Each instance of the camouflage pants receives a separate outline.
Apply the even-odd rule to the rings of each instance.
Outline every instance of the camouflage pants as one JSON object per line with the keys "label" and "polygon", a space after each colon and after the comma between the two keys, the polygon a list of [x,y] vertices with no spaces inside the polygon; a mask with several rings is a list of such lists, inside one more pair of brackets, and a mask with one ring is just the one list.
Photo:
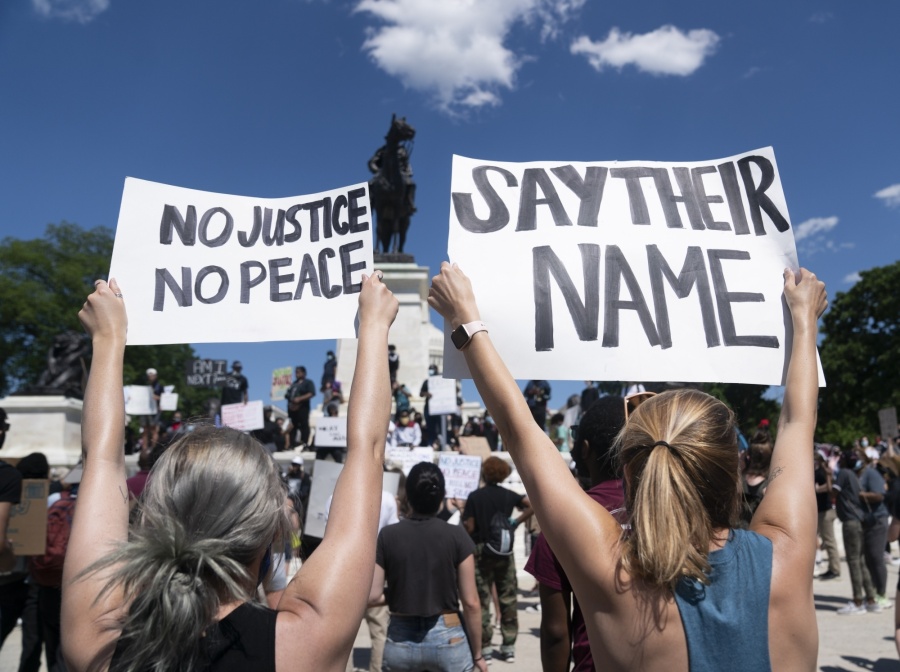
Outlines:
{"label": "camouflage pants", "polygon": [[484,544],[477,544],[475,552],[475,577],[482,610],[482,647],[490,648],[493,631],[491,619],[491,607],[492,603],[491,584],[496,585],[499,603],[502,640],[501,651],[514,651],[518,630],[517,605],[517,582],[514,556],[497,556],[485,550]]}

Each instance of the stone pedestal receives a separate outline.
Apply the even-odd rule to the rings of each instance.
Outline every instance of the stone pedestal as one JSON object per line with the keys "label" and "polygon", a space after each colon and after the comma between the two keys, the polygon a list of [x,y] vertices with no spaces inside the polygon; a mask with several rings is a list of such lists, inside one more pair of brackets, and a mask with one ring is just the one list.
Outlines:
{"label": "stone pedestal", "polygon": [[[442,370],[443,352],[443,332],[431,323],[427,299],[430,282],[429,268],[411,263],[379,263],[376,267],[384,273],[383,281],[399,300],[399,311],[391,330],[388,342],[396,346],[400,359],[400,364],[397,376],[398,382],[405,384],[413,396],[412,400],[416,409],[421,411],[423,406],[418,394],[422,384],[427,379],[429,364],[435,364]],[[355,367],[358,341],[354,339],[340,339],[337,345],[337,379],[342,382],[345,399],[349,399]],[[342,412],[346,411],[346,405],[342,405]],[[384,358],[389,354],[385,351]]]}
{"label": "stone pedestal", "polygon": [[0,405],[8,414],[10,427],[0,457],[22,457],[33,452],[43,452],[51,466],[74,466],[81,458],[81,439],[82,401],[61,396],[48,395],[44,396],[11,396],[0,400]]}

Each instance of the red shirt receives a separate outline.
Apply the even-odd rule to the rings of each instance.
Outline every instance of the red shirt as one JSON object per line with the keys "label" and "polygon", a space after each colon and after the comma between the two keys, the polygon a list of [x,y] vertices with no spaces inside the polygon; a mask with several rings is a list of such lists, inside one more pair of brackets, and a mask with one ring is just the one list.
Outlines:
{"label": "red shirt", "polygon": [[[540,534],[524,568],[540,583],[558,592],[572,592],[572,588],[562,567],[550,547],[543,534]],[[595,669],[592,657],[584,620],[576,599],[573,594],[572,633],[572,652],[574,663],[573,672],[591,672]],[[621,480],[611,480],[600,483],[586,492],[589,496],[608,510],[613,511],[624,507],[624,494]]]}
{"label": "red shirt", "polygon": [[140,470],[133,476],[126,480],[126,486],[129,493],[134,499],[139,499],[146,485],[150,472],[147,470]]}

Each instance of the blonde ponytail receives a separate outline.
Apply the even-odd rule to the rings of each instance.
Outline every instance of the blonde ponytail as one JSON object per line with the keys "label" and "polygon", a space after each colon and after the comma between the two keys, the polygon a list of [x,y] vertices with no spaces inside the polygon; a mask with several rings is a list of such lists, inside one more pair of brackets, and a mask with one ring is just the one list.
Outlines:
{"label": "blonde ponytail", "polygon": [[643,403],[629,420],[619,437],[619,455],[627,483],[627,507],[631,514],[631,531],[623,538],[622,563],[628,573],[651,587],[672,589],[683,576],[709,583],[708,551],[716,529],[730,527],[734,524],[738,508],[738,454],[732,413],[724,404],[706,394],[693,390],[679,390],[658,395]]}

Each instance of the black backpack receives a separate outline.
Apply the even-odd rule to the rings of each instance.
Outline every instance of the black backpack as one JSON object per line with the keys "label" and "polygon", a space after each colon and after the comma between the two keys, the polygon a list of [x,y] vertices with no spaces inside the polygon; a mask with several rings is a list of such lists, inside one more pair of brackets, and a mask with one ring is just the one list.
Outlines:
{"label": "black backpack", "polygon": [[489,553],[496,556],[509,556],[513,554],[514,536],[514,527],[507,516],[498,511],[493,514],[488,531],[487,538],[485,542],[485,550]]}

